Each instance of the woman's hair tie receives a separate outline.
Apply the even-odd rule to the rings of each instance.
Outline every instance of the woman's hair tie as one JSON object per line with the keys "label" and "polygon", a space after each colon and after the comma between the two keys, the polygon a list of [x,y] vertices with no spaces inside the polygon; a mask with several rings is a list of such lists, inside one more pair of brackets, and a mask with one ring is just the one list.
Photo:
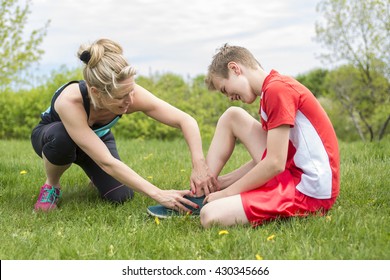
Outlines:
{"label": "woman's hair tie", "polygon": [[91,55],[89,51],[86,50],[82,52],[80,56],[80,60],[84,62],[85,64],[89,64],[88,63],[91,58]]}

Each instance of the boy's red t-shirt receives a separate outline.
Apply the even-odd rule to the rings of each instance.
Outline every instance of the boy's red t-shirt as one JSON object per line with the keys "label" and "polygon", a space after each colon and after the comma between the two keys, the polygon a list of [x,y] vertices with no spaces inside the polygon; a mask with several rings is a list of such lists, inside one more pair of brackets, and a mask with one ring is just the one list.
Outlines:
{"label": "boy's red t-shirt", "polygon": [[335,197],[339,194],[340,180],[340,173],[339,152],[337,138],[333,127],[326,113],[314,95],[304,86],[292,78],[287,76],[281,75],[276,71],[272,70],[263,83],[260,105],[260,112],[262,127],[267,131],[282,125],[290,125],[291,127],[287,162],[286,169],[289,169],[296,182],[296,188],[305,195],[315,198],[322,199],[326,199]]}

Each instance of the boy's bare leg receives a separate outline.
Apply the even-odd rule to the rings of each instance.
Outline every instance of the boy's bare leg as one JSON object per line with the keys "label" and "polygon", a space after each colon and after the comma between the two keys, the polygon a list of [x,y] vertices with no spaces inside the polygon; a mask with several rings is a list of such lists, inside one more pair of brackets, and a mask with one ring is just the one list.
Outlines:
{"label": "boy's bare leg", "polygon": [[252,158],[256,163],[260,161],[266,146],[266,132],[262,129],[261,124],[244,110],[238,107],[230,107],[220,118],[217,125],[216,130],[207,155],[206,161],[213,175],[217,177],[230,157],[233,152],[235,145],[237,139],[245,146]]}
{"label": "boy's bare leg", "polygon": [[213,201],[205,205],[202,209],[200,215],[200,219],[201,223],[204,228],[208,228],[214,224],[225,226],[229,226],[237,224],[247,224],[248,220],[244,211],[241,199],[241,195],[235,195]]}
{"label": "boy's bare leg", "polygon": [[[216,179],[233,152],[235,145],[237,139],[245,146],[255,163],[260,161],[266,147],[266,133],[262,128],[260,123],[240,107],[231,107],[222,115],[218,122],[215,133],[208,152],[206,160],[212,174]],[[237,223],[242,224],[248,223],[243,207],[240,194],[213,201],[205,205],[201,211],[201,222],[204,227],[208,227],[215,223],[227,226],[232,225]]]}

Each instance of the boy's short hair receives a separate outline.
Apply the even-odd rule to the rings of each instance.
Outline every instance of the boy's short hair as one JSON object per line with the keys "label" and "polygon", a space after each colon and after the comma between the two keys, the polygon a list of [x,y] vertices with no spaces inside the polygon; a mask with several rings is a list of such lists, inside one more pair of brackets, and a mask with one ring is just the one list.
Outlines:
{"label": "boy's short hair", "polygon": [[213,78],[218,77],[227,79],[229,74],[228,63],[233,61],[241,64],[247,67],[254,68],[261,65],[255,58],[251,52],[244,47],[236,46],[231,46],[225,43],[218,51],[213,57],[212,61],[208,68],[208,73],[206,77],[205,82],[209,90],[216,90],[216,89],[213,83]]}

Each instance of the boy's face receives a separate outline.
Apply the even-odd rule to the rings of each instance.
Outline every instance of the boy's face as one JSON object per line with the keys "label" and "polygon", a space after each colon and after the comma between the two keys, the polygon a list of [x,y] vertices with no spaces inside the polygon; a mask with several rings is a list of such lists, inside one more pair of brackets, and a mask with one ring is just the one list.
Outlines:
{"label": "boy's face", "polygon": [[252,90],[250,86],[249,82],[246,76],[242,74],[242,72],[235,69],[229,69],[229,76],[226,80],[226,78],[217,77],[213,78],[213,83],[216,89],[230,99],[230,101],[234,101],[238,100],[244,103],[251,104],[256,100],[257,96]]}

